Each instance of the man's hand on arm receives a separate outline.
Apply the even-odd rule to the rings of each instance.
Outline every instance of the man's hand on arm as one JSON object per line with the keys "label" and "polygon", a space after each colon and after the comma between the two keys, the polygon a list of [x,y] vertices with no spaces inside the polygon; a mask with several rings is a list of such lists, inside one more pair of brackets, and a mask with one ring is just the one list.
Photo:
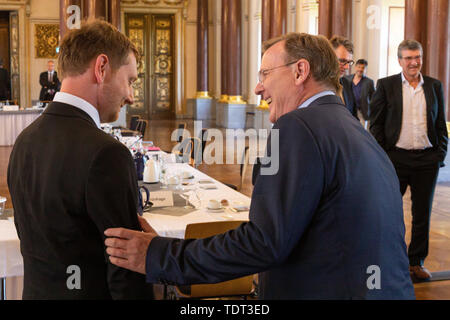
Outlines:
{"label": "man's hand on arm", "polygon": [[105,230],[105,235],[108,237],[105,241],[107,255],[110,255],[109,259],[112,264],[138,273],[145,274],[146,258],[148,247],[153,238],[157,236],[157,234],[149,224],[142,218],[138,218],[142,228],[146,232],[142,232],[121,228],[113,228]]}

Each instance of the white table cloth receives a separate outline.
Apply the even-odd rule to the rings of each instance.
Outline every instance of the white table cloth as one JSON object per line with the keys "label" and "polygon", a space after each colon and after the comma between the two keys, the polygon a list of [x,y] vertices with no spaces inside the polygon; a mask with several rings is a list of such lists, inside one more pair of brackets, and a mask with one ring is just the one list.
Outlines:
{"label": "white table cloth", "polygon": [[17,300],[21,299],[23,287],[23,259],[20,252],[20,244],[13,221],[6,220],[0,220],[0,278],[6,278],[6,298],[9,300]]}
{"label": "white table cloth", "polygon": [[[185,171],[191,172],[195,179],[187,180],[192,184],[185,187],[189,189],[197,189],[198,193],[201,197],[201,202],[191,201],[199,209],[191,210],[185,214],[174,214],[174,212],[182,213],[183,208],[171,208],[164,213],[164,209],[159,209],[154,212],[145,213],[144,217],[160,236],[183,238],[187,224],[192,223],[232,220],[248,220],[248,211],[235,213],[228,210],[220,212],[209,212],[206,208],[209,200],[214,199],[220,201],[225,198],[231,204],[236,201],[248,206],[250,205],[250,198],[224,185],[205,174],[186,164],[167,164],[167,170],[168,174],[175,172],[181,173]],[[4,220],[0,220],[0,278],[7,277],[7,299],[20,299],[23,283],[23,259],[20,252],[20,244],[13,221]],[[217,188],[213,190],[204,190],[200,188],[199,180],[211,180]]]}
{"label": "white table cloth", "polygon": [[[172,171],[177,171],[181,173],[185,171],[191,172],[195,179],[183,181],[188,181],[193,184],[184,188],[191,189],[196,189],[201,198],[201,203],[192,200],[192,204],[196,206],[197,210],[180,215],[181,209],[176,212],[178,208],[168,208],[167,212],[161,209],[149,213],[145,213],[144,217],[160,236],[179,238],[183,239],[187,224],[194,223],[219,221],[230,220],[248,220],[248,211],[238,212],[236,213],[226,209],[220,212],[213,212],[207,209],[209,200],[215,200],[220,201],[226,198],[231,206],[233,202],[239,202],[249,207],[250,205],[250,198],[226,186],[203,173],[186,164],[169,164],[167,167],[168,174]],[[198,180],[211,180],[217,188],[212,190],[204,190],[199,187],[211,184],[199,184]]]}
{"label": "white table cloth", "polygon": [[33,110],[11,111],[0,111],[0,146],[9,146],[13,145],[16,139],[21,132],[34,121],[39,117],[43,110],[39,109],[40,110]]}
{"label": "white table cloth", "polygon": [[23,275],[23,260],[20,251],[20,243],[16,231],[15,226],[13,222],[8,220],[0,220],[0,278],[8,277],[21,276]]}

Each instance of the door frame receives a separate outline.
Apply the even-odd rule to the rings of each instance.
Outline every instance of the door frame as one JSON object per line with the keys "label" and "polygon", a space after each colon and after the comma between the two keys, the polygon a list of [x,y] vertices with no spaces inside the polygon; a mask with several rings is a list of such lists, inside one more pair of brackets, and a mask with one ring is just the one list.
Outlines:
{"label": "door frame", "polygon": [[175,8],[141,7],[133,8],[122,5],[121,12],[121,24],[124,29],[125,23],[125,14],[131,13],[144,14],[169,14],[174,16],[174,53],[174,64],[173,68],[174,72],[174,77],[173,81],[174,85],[174,95],[173,100],[175,104],[175,117],[182,115],[185,111],[186,100],[185,91],[186,76],[185,75],[185,38],[186,22],[184,10],[186,8],[181,7]]}

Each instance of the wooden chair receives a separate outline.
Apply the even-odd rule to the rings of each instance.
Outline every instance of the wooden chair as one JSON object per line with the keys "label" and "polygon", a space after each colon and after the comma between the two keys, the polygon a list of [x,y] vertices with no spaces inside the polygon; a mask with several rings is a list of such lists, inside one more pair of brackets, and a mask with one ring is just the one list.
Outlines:
{"label": "wooden chair", "polygon": [[242,161],[240,168],[240,180],[239,184],[237,188],[237,191],[241,191],[244,183],[246,173],[249,163],[249,157],[250,155],[249,148],[247,145],[244,150]]}
{"label": "wooden chair", "polygon": [[137,131],[144,137],[148,122],[147,120],[139,119],[137,122],[136,131]]}
{"label": "wooden chair", "polygon": [[138,120],[141,119],[139,115],[134,115],[130,117],[130,121],[129,130],[136,131],[137,126],[138,124]]}
{"label": "wooden chair", "polygon": [[[169,298],[193,299],[208,298],[213,298],[235,296],[246,298],[254,294],[253,281],[253,275],[249,275],[244,277],[227,281],[214,284],[199,284],[187,286],[174,286],[175,291],[170,293]],[[206,238],[229,231],[238,227],[245,221],[219,221],[215,222],[199,223],[188,224],[185,233],[185,239],[199,239]]]}
{"label": "wooden chair", "polygon": [[190,140],[190,165],[196,168],[203,160],[203,155],[202,140],[196,137],[191,137]]}
{"label": "wooden chair", "polygon": [[449,138],[450,136],[450,122],[446,122],[448,134]]}
{"label": "wooden chair", "polygon": [[182,130],[182,133],[178,138],[177,142],[180,143],[183,141],[184,137],[184,130],[186,130],[187,126],[188,125],[184,122],[178,125],[178,130]]}

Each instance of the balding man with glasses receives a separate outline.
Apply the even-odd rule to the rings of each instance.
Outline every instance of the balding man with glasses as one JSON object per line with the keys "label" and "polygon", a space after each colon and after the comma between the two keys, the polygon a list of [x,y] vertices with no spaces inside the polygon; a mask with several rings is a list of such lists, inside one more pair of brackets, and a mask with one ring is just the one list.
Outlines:
{"label": "balding man with glasses", "polygon": [[443,164],[447,150],[448,136],[446,127],[443,88],[440,81],[421,74],[423,51],[421,44],[414,40],[405,40],[399,45],[398,52],[399,63],[402,68],[402,73],[379,80],[370,104],[371,116],[370,130],[378,142],[387,153],[395,167],[400,183],[400,190],[403,196],[409,184],[411,192],[412,212],[412,228],[411,241],[408,251],[411,276],[424,280],[431,278],[431,274],[423,265],[424,261],[428,254],[430,218],[435,187],[437,180],[439,169]]}
{"label": "balding man with glasses", "polygon": [[339,36],[334,35],[330,40],[332,46],[338,59],[340,72],[340,83],[342,86],[342,98],[347,108],[353,116],[359,120],[357,113],[356,101],[353,94],[352,85],[351,81],[344,77],[350,68],[354,64],[353,57],[353,52],[354,48],[352,42],[346,38]]}

